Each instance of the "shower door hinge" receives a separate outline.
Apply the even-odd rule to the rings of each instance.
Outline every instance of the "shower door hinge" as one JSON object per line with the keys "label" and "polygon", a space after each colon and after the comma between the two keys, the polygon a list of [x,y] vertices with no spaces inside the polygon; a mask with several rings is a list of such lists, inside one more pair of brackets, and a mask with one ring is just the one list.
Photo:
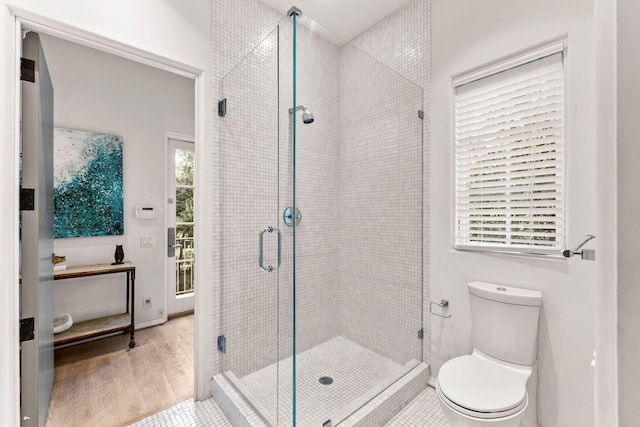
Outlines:
{"label": "shower door hinge", "polygon": [[423,339],[424,337],[424,329],[420,329],[418,332],[418,337],[419,339]]}
{"label": "shower door hinge", "polygon": [[224,335],[221,335],[217,337],[217,347],[218,351],[222,353],[226,353],[226,339]]}
{"label": "shower door hinge", "polygon": [[226,98],[224,98],[218,101],[218,114],[220,117],[224,117],[226,114]]}
{"label": "shower door hinge", "polygon": [[424,111],[422,110],[418,110],[418,117],[423,120],[424,118]]}

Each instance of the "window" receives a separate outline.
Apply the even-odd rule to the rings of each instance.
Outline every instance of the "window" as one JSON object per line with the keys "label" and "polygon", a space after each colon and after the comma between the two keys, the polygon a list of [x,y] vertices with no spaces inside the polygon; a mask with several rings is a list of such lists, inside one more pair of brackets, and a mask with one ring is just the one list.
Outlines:
{"label": "window", "polygon": [[563,56],[561,47],[537,56],[525,55],[527,62],[493,67],[491,73],[474,72],[471,80],[469,75],[454,79],[455,95],[455,170],[456,212],[455,247],[459,249],[473,249],[546,254],[560,253],[564,242],[564,220],[563,93]]}

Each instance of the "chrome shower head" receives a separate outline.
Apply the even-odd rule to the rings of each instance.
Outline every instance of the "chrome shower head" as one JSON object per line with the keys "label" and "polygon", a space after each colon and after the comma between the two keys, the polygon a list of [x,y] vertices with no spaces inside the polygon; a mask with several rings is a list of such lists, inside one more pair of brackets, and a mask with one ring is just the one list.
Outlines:
{"label": "chrome shower head", "polygon": [[295,109],[291,108],[289,109],[289,113],[292,114],[296,111],[302,110],[303,111],[302,115],[302,119],[304,124],[309,124],[314,122],[314,117],[313,115],[308,108],[302,105],[298,105]]}
{"label": "chrome shower head", "polygon": [[314,122],[314,118],[313,114],[309,111],[309,109],[305,107],[303,110],[302,117],[303,123],[305,124],[309,124]]}

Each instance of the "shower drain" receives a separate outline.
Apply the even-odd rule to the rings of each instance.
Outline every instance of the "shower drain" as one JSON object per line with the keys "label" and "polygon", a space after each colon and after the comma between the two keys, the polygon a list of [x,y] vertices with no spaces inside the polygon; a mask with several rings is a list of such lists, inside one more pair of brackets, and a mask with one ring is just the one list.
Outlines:
{"label": "shower drain", "polygon": [[333,383],[333,379],[332,378],[327,376],[322,376],[324,377],[319,378],[319,382],[324,385],[329,385]]}

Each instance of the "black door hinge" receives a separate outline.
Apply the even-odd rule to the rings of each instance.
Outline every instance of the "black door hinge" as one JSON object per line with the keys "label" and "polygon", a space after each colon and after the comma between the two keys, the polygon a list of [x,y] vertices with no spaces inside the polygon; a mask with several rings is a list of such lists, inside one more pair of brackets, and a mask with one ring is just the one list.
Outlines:
{"label": "black door hinge", "polygon": [[420,329],[418,332],[418,337],[419,339],[423,339],[424,337],[424,329]]}
{"label": "black door hinge", "polygon": [[21,211],[35,211],[35,190],[32,188],[20,188],[20,200],[19,202]]}
{"label": "black door hinge", "polygon": [[22,81],[35,82],[35,61],[25,58],[21,58],[20,79]]}
{"label": "black door hinge", "polygon": [[422,110],[418,110],[418,116],[420,119],[424,119],[424,111]]}
{"label": "black door hinge", "polygon": [[29,341],[34,339],[34,329],[35,325],[34,318],[32,317],[30,318],[20,319],[20,342]]}

